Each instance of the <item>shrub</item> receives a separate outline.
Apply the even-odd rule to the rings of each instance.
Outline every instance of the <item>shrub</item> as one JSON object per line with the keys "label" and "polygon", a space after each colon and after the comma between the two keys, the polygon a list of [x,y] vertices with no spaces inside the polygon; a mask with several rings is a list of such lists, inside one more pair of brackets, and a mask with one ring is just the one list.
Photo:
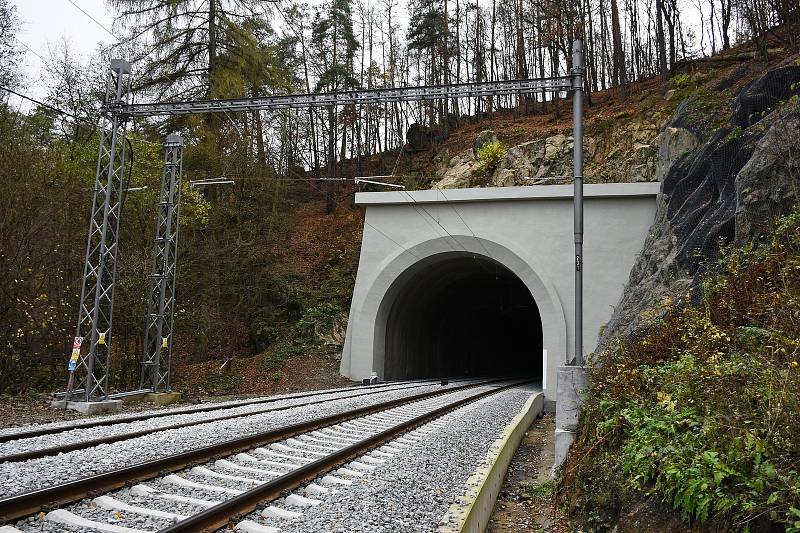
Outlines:
{"label": "shrub", "polygon": [[679,89],[687,88],[691,84],[692,78],[690,74],[686,73],[681,73],[673,76],[670,80],[674,88]]}
{"label": "shrub", "polygon": [[302,354],[308,348],[301,344],[285,344],[269,350],[261,355],[261,360],[259,366],[260,371],[279,373],[278,372],[289,358]]}
{"label": "shrub", "polygon": [[507,145],[501,141],[497,140],[490,141],[478,149],[479,170],[483,175],[492,174],[505,156],[508,149]]}
{"label": "shrub", "polygon": [[202,382],[201,387],[212,392],[233,392],[239,385],[243,383],[243,377],[237,374],[225,373],[216,373],[216,372],[206,376]]}
{"label": "shrub", "polygon": [[[600,516],[606,525],[611,523],[625,493],[645,492],[672,505],[689,523],[709,523],[724,530],[759,530],[779,526],[789,531],[800,531],[800,429],[795,422],[800,406],[800,208],[781,220],[768,247],[726,250],[716,273],[701,284],[701,304],[696,307],[674,305],[670,300],[662,304],[664,312],[641,340],[626,339],[598,356],[598,363],[590,369],[591,386],[586,394],[577,440],[559,483],[560,501],[571,506],[577,521],[586,524]],[[616,501],[603,501],[590,488],[605,485]]]}
{"label": "shrub", "polygon": [[332,303],[326,302],[321,302],[306,308],[296,325],[296,329],[302,338],[309,342],[314,342],[320,339],[329,332],[336,322],[340,319],[344,313],[340,307]]}

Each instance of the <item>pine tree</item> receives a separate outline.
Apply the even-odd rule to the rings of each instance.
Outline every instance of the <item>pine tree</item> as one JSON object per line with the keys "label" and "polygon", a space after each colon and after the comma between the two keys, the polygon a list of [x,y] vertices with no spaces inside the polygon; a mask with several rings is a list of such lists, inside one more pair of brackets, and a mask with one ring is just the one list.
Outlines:
{"label": "pine tree", "polygon": [[257,16],[256,11],[261,3],[255,0],[109,0],[110,5],[118,10],[118,21],[128,33],[125,42],[133,42],[138,53],[134,58],[138,72],[145,74],[137,76],[139,89],[153,89],[156,98],[175,97],[186,99],[230,96],[230,75],[241,77],[243,68],[256,70],[265,66],[266,58],[258,55],[265,50],[260,46],[256,32],[266,29],[266,16]]}
{"label": "pine tree", "polygon": [[[360,46],[355,36],[352,20],[352,0],[332,0],[317,12],[312,29],[312,44],[321,61],[318,65],[318,81],[316,87],[316,91],[341,91],[358,87],[358,81],[354,71],[355,54]],[[337,125],[338,119],[336,106],[329,106],[328,111],[328,148],[327,152],[328,170],[330,177],[336,176],[336,163]],[[333,181],[328,181],[326,192],[326,212],[331,213],[335,206],[335,189]],[[343,124],[341,139],[341,156],[344,157],[346,151],[347,131],[347,124]]]}

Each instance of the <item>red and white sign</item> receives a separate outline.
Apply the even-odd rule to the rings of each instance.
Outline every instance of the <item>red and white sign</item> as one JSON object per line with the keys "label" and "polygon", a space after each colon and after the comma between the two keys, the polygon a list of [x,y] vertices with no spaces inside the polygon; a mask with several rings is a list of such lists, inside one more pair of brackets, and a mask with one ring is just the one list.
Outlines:
{"label": "red and white sign", "polygon": [[80,349],[82,345],[83,338],[81,337],[76,337],[74,338],[73,349]]}

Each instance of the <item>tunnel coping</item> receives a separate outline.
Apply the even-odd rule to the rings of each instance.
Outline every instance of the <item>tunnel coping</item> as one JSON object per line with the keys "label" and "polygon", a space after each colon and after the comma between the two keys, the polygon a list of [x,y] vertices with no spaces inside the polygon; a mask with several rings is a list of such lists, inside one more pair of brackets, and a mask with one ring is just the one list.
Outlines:
{"label": "tunnel coping", "polygon": [[[453,189],[436,189],[409,191],[356,192],[355,199],[356,205],[385,205],[419,203],[427,204],[527,200],[541,200],[571,198],[573,194],[573,185],[550,185]],[[661,184],[657,182],[639,182],[632,183],[588,184],[584,186],[584,198],[599,198],[603,197],[620,198],[643,196],[657,196]]]}

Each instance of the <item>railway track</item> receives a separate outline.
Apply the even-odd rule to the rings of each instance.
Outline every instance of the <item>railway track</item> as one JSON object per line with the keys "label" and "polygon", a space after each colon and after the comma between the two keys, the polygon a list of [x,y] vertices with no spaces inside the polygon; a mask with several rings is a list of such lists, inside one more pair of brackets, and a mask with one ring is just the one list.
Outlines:
{"label": "railway track", "polygon": [[10,430],[0,430],[0,444],[10,441],[60,433],[66,431],[91,428],[156,419],[171,416],[201,413],[259,404],[267,404],[281,401],[356,391],[365,391],[392,390],[398,387],[408,386],[413,387],[437,382],[440,380],[410,380],[368,385],[357,385],[350,387],[303,392],[214,403],[208,403],[192,407],[169,408],[156,412],[140,413],[99,417],[81,421],[57,422],[39,425],[29,428],[14,428]]}
{"label": "railway track", "polygon": [[[159,432],[189,427],[212,422],[228,420],[320,404],[336,400],[344,400],[363,397],[388,392],[410,390],[423,387],[429,387],[437,381],[429,380],[359,387],[351,390],[339,390],[299,394],[230,403],[222,406],[206,406],[173,412],[117,417],[110,419],[92,420],[69,426],[50,427],[4,434],[0,438],[0,463],[25,461],[136,438]],[[89,432],[98,428],[113,426],[120,424],[119,432],[110,432],[102,436],[83,438],[75,434],[85,430]],[[125,425],[165,418],[174,417],[179,420],[128,431]],[[231,412],[208,417],[196,417],[186,416],[222,410]],[[262,405],[267,407],[237,411],[238,408]],[[284,402],[279,406],[269,405],[277,402]],[[28,447],[20,451],[13,450]]]}
{"label": "railway track", "polygon": [[[469,383],[443,391],[423,393],[305,422],[151,461],[35,491],[0,499],[0,523],[6,523],[41,512],[47,512],[47,522],[64,526],[66,531],[85,529],[118,533],[160,530],[165,531],[213,531],[236,521],[237,517],[277,498],[288,491],[319,478],[306,486],[305,493],[310,496],[341,489],[392,453],[379,450],[366,453],[414,429],[464,405],[523,383],[495,380]],[[89,496],[100,515],[111,512],[146,517],[144,528],[133,528],[96,520],[97,516],[83,517],[63,507]],[[132,495],[137,504],[127,503],[110,492],[123,486],[129,501]],[[271,531],[255,523],[241,525],[240,529],[254,532]],[[293,512],[269,506],[265,512],[278,516],[291,516]],[[299,505],[313,505],[313,497],[296,496],[291,500]]]}

